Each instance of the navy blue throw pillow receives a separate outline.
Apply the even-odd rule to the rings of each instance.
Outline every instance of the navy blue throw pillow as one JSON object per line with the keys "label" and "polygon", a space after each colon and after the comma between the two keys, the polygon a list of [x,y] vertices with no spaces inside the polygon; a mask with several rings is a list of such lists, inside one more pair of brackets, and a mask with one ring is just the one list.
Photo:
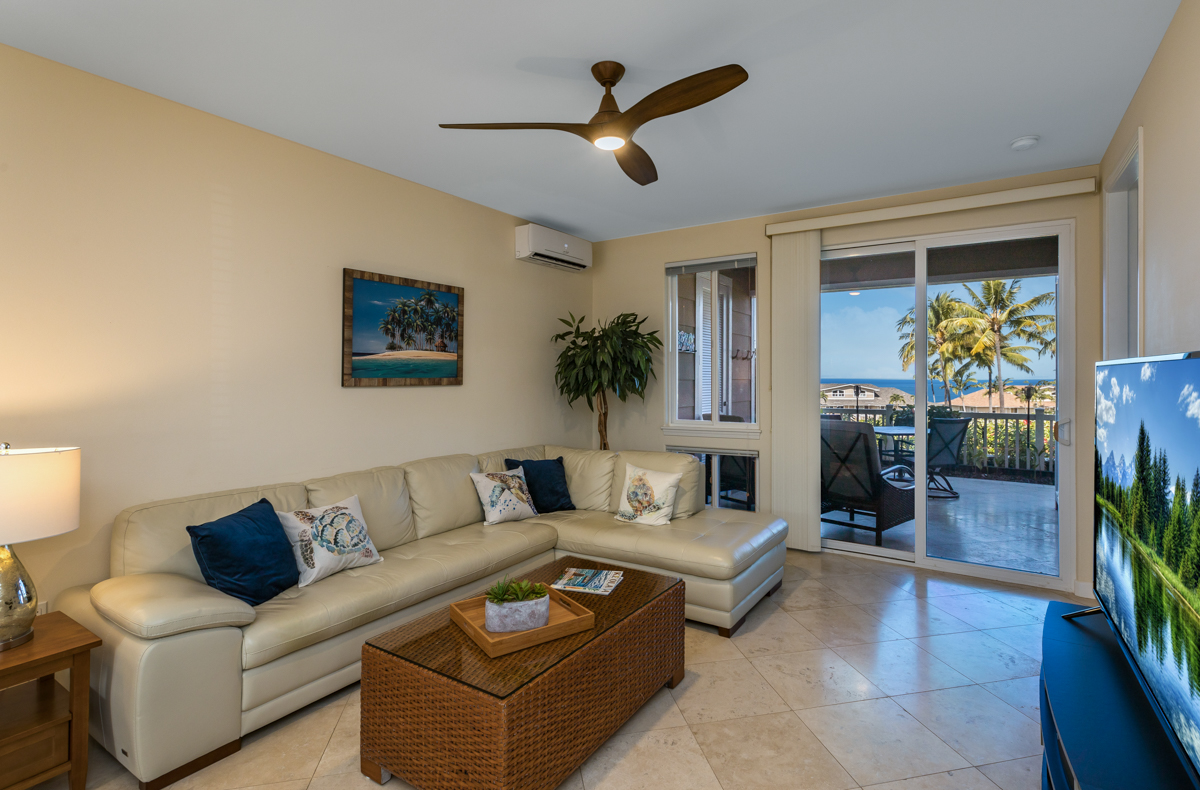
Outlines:
{"label": "navy blue throw pillow", "polygon": [[195,556],[207,585],[256,607],[298,583],[299,571],[290,542],[271,503],[264,498],[240,511],[202,525],[187,527]]}
{"label": "navy blue throw pillow", "polygon": [[506,470],[510,471],[519,467],[523,468],[524,474],[535,508],[539,514],[561,511],[568,511],[576,509],[571,499],[567,485],[563,460],[561,456],[556,459],[542,460],[523,460],[505,459]]}

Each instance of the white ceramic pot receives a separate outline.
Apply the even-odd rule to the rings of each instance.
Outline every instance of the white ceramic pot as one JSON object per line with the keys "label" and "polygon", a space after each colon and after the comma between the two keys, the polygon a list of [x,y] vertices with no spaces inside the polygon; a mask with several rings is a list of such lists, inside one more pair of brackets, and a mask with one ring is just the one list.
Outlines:
{"label": "white ceramic pot", "polygon": [[534,600],[496,604],[490,601],[485,601],[485,627],[490,632],[497,633],[529,630],[547,625],[549,618],[549,595]]}

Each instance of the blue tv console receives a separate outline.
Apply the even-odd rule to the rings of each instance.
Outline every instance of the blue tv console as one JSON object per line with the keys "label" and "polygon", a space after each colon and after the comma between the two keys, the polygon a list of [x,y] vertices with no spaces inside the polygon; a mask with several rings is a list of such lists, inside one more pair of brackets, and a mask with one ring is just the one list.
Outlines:
{"label": "blue tv console", "polygon": [[1043,659],[1041,681],[1041,718],[1044,749],[1042,790],[1192,790],[1199,787],[1185,758],[1166,731],[1104,614],[1098,614],[1065,621],[1061,615],[1083,608],[1053,601],[1047,609],[1043,634]]}

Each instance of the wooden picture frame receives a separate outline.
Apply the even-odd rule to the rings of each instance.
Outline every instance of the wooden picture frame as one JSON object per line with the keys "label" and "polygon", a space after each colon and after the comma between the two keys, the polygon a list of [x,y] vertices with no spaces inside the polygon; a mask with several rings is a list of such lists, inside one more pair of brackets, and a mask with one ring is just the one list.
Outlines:
{"label": "wooden picture frame", "polygon": [[343,272],[343,344],[342,387],[461,385],[463,381],[463,327],[465,292],[464,288],[345,268]]}

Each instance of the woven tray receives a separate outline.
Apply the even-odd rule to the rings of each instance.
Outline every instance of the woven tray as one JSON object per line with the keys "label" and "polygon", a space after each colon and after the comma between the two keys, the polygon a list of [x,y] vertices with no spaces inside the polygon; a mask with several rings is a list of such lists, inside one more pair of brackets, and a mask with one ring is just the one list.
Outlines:
{"label": "woven tray", "polygon": [[450,604],[450,618],[460,626],[489,657],[494,658],[556,639],[594,628],[594,615],[592,611],[547,585],[547,591],[550,599],[548,625],[524,631],[497,633],[488,632],[484,627],[486,595]]}

